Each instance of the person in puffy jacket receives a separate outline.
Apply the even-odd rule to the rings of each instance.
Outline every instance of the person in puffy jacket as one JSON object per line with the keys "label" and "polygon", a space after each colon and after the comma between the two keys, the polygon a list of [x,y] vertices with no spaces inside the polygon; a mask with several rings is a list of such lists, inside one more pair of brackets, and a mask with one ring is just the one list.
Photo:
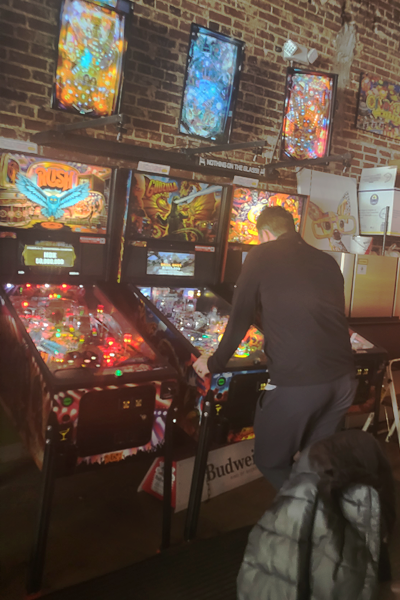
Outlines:
{"label": "person in puffy jacket", "polygon": [[372,600],[377,598],[379,581],[390,579],[390,567],[386,543],[395,523],[395,505],[394,484],[390,466],[377,441],[369,433],[353,430],[340,432],[314,444],[302,452],[289,479],[280,490],[271,506],[251,531],[237,581],[237,600]]}

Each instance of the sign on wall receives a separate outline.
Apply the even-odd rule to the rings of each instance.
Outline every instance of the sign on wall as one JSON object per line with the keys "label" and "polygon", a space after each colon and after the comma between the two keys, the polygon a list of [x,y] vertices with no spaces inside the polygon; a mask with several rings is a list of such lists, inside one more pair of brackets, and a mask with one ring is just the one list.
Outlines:
{"label": "sign on wall", "polygon": [[357,185],[353,178],[304,169],[297,174],[298,193],[310,195],[303,231],[303,236],[306,242],[315,247],[327,251],[350,252],[351,237],[358,234]]}
{"label": "sign on wall", "polygon": [[400,139],[400,83],[394,83],[386,80],[380,76],[367,73],[361,73],[356,124],[357,128],[394,139]]}

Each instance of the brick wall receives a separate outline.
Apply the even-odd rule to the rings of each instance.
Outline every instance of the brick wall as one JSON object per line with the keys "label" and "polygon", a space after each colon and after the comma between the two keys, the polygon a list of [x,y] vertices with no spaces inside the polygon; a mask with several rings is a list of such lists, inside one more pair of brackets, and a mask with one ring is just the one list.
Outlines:
{"label": "brick wall", "polygon": [[[263,0],[136,0],[133,26],[130,34],[122,112],[129,116],[128,135],[124,138],[138,144],[169,149],[201,143],[191,138],[178,135],[178,120],[190,25],[194,22],[245,41],[245,58],[233,131],[231,142],[266,139],[269,144],[259,162],[277,160],[277,155],[272,156],[281,124],[286,63],[280,51],[289,31],[299,43],[315,47],[320,55],[315,67],[322,70],[339,73],[339,91],[331,153],[338,154],[350,150],[356,154],[349,174],[359,176],[362,166],[386,165],[389,159],[400,159],[400,144],[392,140],[357,130],[354,125],[360,72],[365,70],[381,75],[395,82],[400,81],[399,33],[400,0],[365,2],[353,0],[277,0],[270,2]],[[1,120],[0,135],[20,139],[29,139],[35,132],[51,128],[58,123],[80,120],[79,116],[65,114],[50,108],[53,75],[55,67],[58,16],[61,0],[2,0],[0,50],[0,102]],[[293,187],[295,183],[293,171],[288,171],[280,183]],[[232,160],[252,160],[253,155],[238,152],[229,154]],[[115,140],[114,129],[88,134]],[[341,173],[341,165],[325,167],[333,172]]]}

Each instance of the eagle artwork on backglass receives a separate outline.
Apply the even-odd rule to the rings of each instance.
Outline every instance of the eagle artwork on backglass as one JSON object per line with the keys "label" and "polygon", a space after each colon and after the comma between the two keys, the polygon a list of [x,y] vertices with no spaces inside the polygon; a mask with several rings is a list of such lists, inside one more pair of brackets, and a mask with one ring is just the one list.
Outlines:
{"label": "eagle artwork on backglass", "polygon": [[89,195],[90,189],[88,181],[72,189],[66,191],[58,195],[48,195],[33,181],[19,172],[16,179],[16,187],[30,201],[37,204],[41,207],[41,212],[43,216],[49,219],[59,219],[63,217],[65,209],[74,205],[83,200]]}
{"label": "eagle artwork on backglass", "polygon": [[54,230],[68,229],[73,232],[103,234],[107,233],[109,184],[112,170],[106,167],[56,161],[18,154],[5,153],[0,155],[0,226]]}

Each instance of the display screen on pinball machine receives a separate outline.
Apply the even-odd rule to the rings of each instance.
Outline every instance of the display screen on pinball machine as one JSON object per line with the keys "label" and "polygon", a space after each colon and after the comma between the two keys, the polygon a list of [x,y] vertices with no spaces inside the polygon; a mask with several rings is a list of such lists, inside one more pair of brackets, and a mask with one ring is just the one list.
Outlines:
{"label": "display screen on pinball machine", "polygon": [[264,191],[250,188],[236,187],[234,191],[230,221],[228,239],[228,243],[233,243],[248,244],[252,245],[259,244],[258,233],[256,225],[258,216],[265,207],[281,206],[292,214],[295,225],[296,231],[300,231],[302,212],[306,197],[301,195],[296,195],[278,192]]}
{"label": "display screen on pinball machine", "polygon": [[138,239],[151,239],[206,243],[215,244],[221,203],[222,186],[193,181],[147,174],[135,173],[133,179],[131,198],[129,233],[130,237]]}
{"label": "display screen on pinball machine", "polygon": [[244,53],[244,43],[192,23],[191,29],[181,109],[179,131],[183,134],[225,143],[229,141],[232,128],[234,111],[238,93],[239,79]]}
{"label": "display screen on pinball machine", "polygon": [[337,81],[337,75],[290,67],[287,71],[281,144],[281,159],[287,158],[299,160],[320,158],[329,154],[335,105]]}
{"label": "display screen on pinball machine", "polygon": [[118,113],[121,100],[124,67],[127,44],[128,27],[131,21],[132,3],[127,0],[64,0],[61,8],[58,47],[58,56],[53,93],[52,108],[94,117],[106,116]]}
{"label": "display screen on pinball machine", "polygon": [[[98,266],[101,262],[108,228],[110,185],[112,170],[109,168],[78,163],[57,161],[31,155],[5,153],[0,156],[0,246],[1,250],[0,265],[0,273],[5,275],[17,271],[24,276],[35,271],[39,273],[45,270],[52,272],[79,275],[82,261],[82,246],[90,243],[92,250],[84,249],[83,254],[88,258],[96,245]],[[94,275],[99,275],[99,268],[94,268]],[[96,261],[90,260],[92,267]]]}

